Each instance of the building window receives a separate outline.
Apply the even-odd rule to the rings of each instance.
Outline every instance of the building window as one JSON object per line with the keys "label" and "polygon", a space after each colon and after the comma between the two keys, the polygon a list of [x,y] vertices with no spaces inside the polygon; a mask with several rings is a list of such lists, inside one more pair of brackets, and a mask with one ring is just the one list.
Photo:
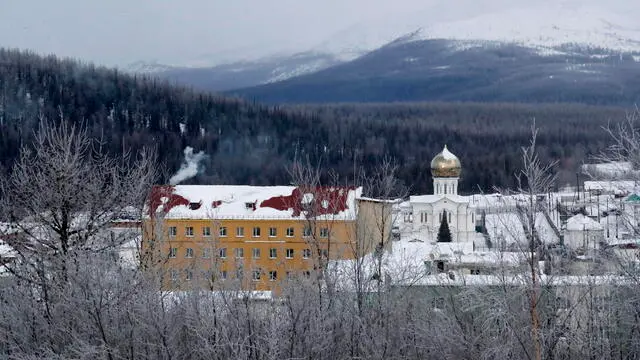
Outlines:
{"label": "building window", "polygon": [[188,281],[192,280],[193,276],[193,272],[190,270],[185,270],[185,279]]}
{"label": "building window", "polygon": [[475,226],[474,213],[471,214],[471,215],[472,224],[473,222],[474,224]]}
{"label": "building window", "polygon": [[252,280],[255,281],[259,281],[261,277],[261,271],[259,270],[254,270],[252,274]]}
{"label": "building window", "polygon": [[269,256],[272,260],[273,259],[277,258],[277,249],[275,248],[270,248],[269,251]]}
{"label": "building window", "polygon": [[209,248],[204,248],[203,251],[202,257],[206,259],[210,258],[211,254],[211,249]]}
{"label": "building window", "polygon": [[448,222],[451,223],[451,212],[448,212]]}
{"label": "building window", "polygon": [[253,230],[253,237],[260,237],[261,231],[260,232],[260,227],[254,227]]}
{"label": "building window", "polygon": [[244,237],[244,227],[237,227],[236,230],[236,236],[239,237]]}
{"label": "building window", "polygon": [[328,259],[329,255],[329,253],[327,249],[323,249],[322,251],[321,249],[321,254],[322,258],[327,259]]}
{"label": "building window", "polygon": [[194,235],[194,228],[191,226],[189,226],[185,228],[185,235],[188,237],[193,237]]}
{"label": "building window", "polygon": [[292,227],[288,227],[286,230],[286,236],[289,237],[293,237],[294,235],[294,228]]}
{"label": "building window", "polygon": [[177,256],[178,248],[177,248],[173,247],[175,248],[170,248],[169,254],[169,258],[176,258]]}
{"label": "building window", "polygon": [[219,236],[222,237],[226,237],[227,235],[227,227],[220,227],[219,230]]}
{"label": "building window", "polygon": [[311,256],[311,250],[309,249],[303,249],[303,258],[305,259],[309,259]]}
{"label": "building window", "polygon": [[186,248],[186,253],[185,257],[188,258],[193,258],[194,253],[193,248]]}
{"label": "building window", "polygon": [[276,237],[277,235],[277,229],[274,227],[270,227],[269,230],[269,237]]}
{"label": "building window", "polygon": [[168,232],[170,237],[176,237],[177,235],[177,228],[174,226],[170,226],[168,230],[169,230]]}
{"label": "building window", "polygon": [[445,270],[445,266],[444,261],[437,261],[436,264],[436,266],[438,273],[443,273]]}
{"label": "building window", "polygon": [[421,212],[420,215],[420,221],[421,223],[425,222],[424,219],[424,213]]}
{"label": "building window", "polygon": [[328,238],[329,234],[329,229],[325,227],[320,229],[320,237],[324,238]]}
{"label": "building window", "polygon": [[288,259],[292,259],[294,256],[294,249],[286,249],[286,258]]}
{"label": "building window", "polygon": [[235,252],[235,257],[238,258],[244,258],[244,249],[242,248],[237,248],[233,251]]}
{"label": "building window", "polygon": [[288,271],[286,271],[286,279],[289,280],[293,278],[292,272]]}
{"label": "building window", "polygon": [[210,237],[211,235],[211,228],[208,226],[202,228],[202,235],[205,237]]}
{"label": "building window", "polygon": [[228,275],[227,271],[226,270],[222,270],[220,273],[220,277],[222,280],[226,280]]}
{"label": "building window", "polygon": [[275,271],[269,271],[269,280],[272,281],[276,281],[277,279],[277,271],[273,270]]}
{"label": "building window", "polygon": [[480,270],[476,269],[471,269],[470,272],[471,275],[480,275]]}
{"label": "building window", "polygon": [[260,252],[261,254],[260,248],[253,248],[252,251],[252,257],[255,259],[259,259],[260,257]]}
{"label": "building window", "polygon": [[310,271],[304,271],[303,274],[306,278],[310,278],[311,274]]}
{"label": "building window", "polygon": [[170,269],[170,276],[172,281],[174,282],[178,281],[179,277],[179,272],[176,270],[172,269],[171,271]]}
{"label": "building window", "polygon": [[310,237],[312,235],[312,231],[311,227],[307,226],[305,226],[303,230],[303,236],[308,237]]}
{"label": "building window", "polygon": [[227,257],[227,249],[225,248],[220,248],[219,251],[219,257],[224,259],[225,258]]}
{"label": "building window", "polygon": [[245,204],[245,208],[248,209],[254,210],[254,203],[250,202],[246,202]]}

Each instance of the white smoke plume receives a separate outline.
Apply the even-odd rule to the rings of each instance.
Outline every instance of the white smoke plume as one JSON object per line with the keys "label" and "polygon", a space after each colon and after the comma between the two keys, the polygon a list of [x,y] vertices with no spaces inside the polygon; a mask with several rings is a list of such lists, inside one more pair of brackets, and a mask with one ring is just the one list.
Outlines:
{"label": "white smoke plume", "polygon": [[177,173],[170,178],[169,183],[172,185],[176,185],[197,175],[199,171],[199,164],[202,160],[206,158],[205,152],[201,151],[195,154],[193,152],[193,148],[188,146],[184,150],[184,160],[179,169]]}

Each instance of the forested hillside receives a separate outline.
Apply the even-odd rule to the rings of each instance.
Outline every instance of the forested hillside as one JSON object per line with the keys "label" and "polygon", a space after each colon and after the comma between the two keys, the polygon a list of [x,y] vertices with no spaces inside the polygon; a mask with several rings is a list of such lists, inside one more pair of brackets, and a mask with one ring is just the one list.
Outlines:
{"label": "forested hillside", "polygon": [[609,120],[620,120],[626,109],[565,105],[540,105],[431,103],[363,105],[268,107],[179,88],[150,77],[134,77],[113,70],[12,50],[0,50],[0,163],[5,167],[16,158],[20,144],[29,141],[40,115],[59,122],[60,113],[70,122],[87,124],[92,136],[103,137],[111,152],[148,145],[157,146],[160,159],[166,170],[163,182],[179,167],[185,147],[189,146],[208,155],[202,163],[204,170],[193,182],[210,183],[282,184],[290,182],[285,167],[296,154],[309,155],[314,162],[321,158],[324,168],[335,170],[346,178],[353,168],[354,156],[364,167],[372,167],[384,156],[390,155],[400,163],[400,179],[415,192],[430,191],[431,181],[428,169],[430,160],[445,144],[460,157],[463,164],[462,192],[476,191],[477,186],[489,191],[493,185],[513,186],[513,173],[519,168],[519,147],[526,144],[532,118],[540,128],[539,149],[544,157],[558,159],[566,181],[573,181],[575,167],[588,154],[603,148],[608,140],[601,128]]}

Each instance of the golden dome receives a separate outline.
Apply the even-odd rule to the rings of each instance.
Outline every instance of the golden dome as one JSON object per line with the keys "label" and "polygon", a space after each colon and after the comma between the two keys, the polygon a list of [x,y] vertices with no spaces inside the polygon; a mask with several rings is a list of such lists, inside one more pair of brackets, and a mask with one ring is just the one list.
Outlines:
{"label": "golden dome", "polygon": [[445,145],[443,150],[432,159],[431,164],[431,172],[433,177],[459,177],[461,173],[461,164],[458,158],[454,154],[449,151]]}

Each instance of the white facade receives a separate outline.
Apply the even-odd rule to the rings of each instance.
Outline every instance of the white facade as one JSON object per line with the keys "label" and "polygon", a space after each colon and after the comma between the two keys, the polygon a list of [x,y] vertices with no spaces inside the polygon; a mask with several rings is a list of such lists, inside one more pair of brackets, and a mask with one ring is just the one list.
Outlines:
{"label": "white facade", "polygon": [[469,198],[453,194],[435,195],[411,196],[410,201],[412,209],[412,223],[414,236],[423,241],[433,242],[437,241],[437,234],[444,216],[447,216],[448,225],[451,233],[453,242],[471,242],[476,238],[475,225],[476,215],[474,209],[469,207]]}
{"label": "white facade", "polygon": [[600,247],[600,243],[604,241],[604,229],[601,224],[581,214],[579,214],[574,216],[567,221],[566,229],[564,238],[564,242],[567,247],[574,249],[597,249]]}

